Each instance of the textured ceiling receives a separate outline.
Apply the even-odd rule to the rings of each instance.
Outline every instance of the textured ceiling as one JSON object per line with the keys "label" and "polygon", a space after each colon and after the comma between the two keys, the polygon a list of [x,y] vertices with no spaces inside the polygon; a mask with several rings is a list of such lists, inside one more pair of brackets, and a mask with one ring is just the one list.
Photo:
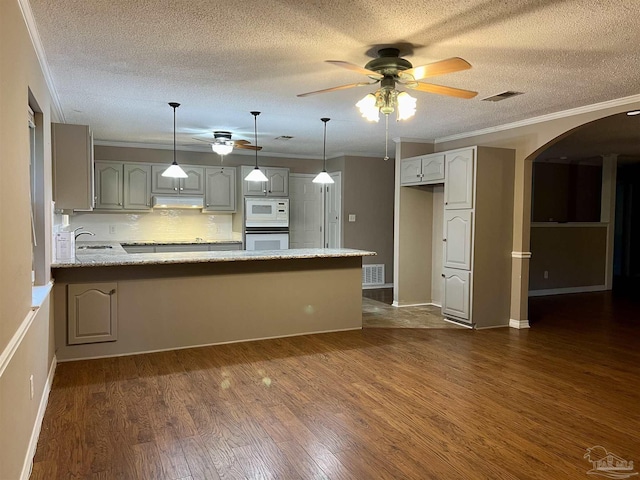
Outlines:
{"label": "textured ceiling", "polygon": [[[428,79],[434,83],[478,91],[479,95],[470,101],[416,91],[418,114],[407,122],[390,121],[390,137],[432,140],[640,93],[640,0],[414,0],[410,1],[254,0],[216,2],[200,0],[29,0],[66,123],[91,124],[96,141],[171,145],[173,124],[170,100],[182,103],[177,115],[178,145],[200,144],[191,138],[218,130],[231,130],[236,138],[253,139],[253,109],[263,112],[258,118],[259,141],[264,153],[317,158],[322,155],[322,117],[331,117],[327,131],[327,157],[342,154],[384,156],[384,121],[373,125],[360,117],[354,104],[374,87],[361,87],[303,98],[295,94],[367,80],[365,76],[327,63],[323,60],[343,60],[364,66],[380,45],[400,45],[404,57],[416,66],[455,56],[471,62],[473,69]],[[480,100],[509,89],[525,94],[497,103]],[[285,134],[295,138],[287,141],[274,139]]]}

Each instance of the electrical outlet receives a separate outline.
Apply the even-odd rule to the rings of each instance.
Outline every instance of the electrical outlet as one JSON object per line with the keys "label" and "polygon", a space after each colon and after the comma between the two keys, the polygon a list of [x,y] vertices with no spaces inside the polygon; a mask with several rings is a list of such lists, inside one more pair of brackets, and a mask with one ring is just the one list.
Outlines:
{"label": "electrical outlet", "polygon": [[349,214],[348,217],[348,221],[351,222],[356,222],[356,215],[354,214]]}
{"label": "electrical outlet", "polygon": [[116,225],[109,225],[109,234],[115,234],[116,232]]}
{"label": "electrical outlet", "polygon": [[33,374],[31,374],[29,379],[30,387],[30,399],[33,399],[34,397],[34,387]]}
{"label": "electrical outlet", "polygon": [[549,277],[549,272],[545,270],[543,274],[543,278],[546,279],[550,278]]}

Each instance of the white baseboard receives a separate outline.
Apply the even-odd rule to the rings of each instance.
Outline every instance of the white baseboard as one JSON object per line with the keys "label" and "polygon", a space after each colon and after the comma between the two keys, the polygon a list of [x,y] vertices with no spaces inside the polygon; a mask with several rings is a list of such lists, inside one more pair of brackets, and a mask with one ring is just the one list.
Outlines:
{"label": "white baseboard", "polygon": [[372,289],[391,288],[393,288],[394,284],[392,283],[385,283],[387,284],[371,285],[362,285],[362,289],[365,290]]}
{"label": "white baseboard", "polygon": [[394,301],[390,304],[394,307],[401,308],[407,307],[428,306],[434,306],[440,308],[441,308],[441,305],[436,303],[429,302],[425,303],[405,304],[399,304],[398,302]]}
{"label": "white baseboard", "polygon": [[464,322],[465,321],[458,321],[454,319],[443,317],[443,321],[460,326],[465,328],[472,329],[474,328],[473,324]]}
{"label": "white baseboard", "polygon": [[552,289],[536,290],[530,290],[527,296],[532,297],[554,295],[570,294],[579,293],[588,293],[593,292],[604,291],[608,290],[606,285],[597,285],[593,286],[572,287]]}
{"label": "white baseboard", "polygon": [[28,480],[31,474],[33,462],[42,425],[48,401],[49,395],[51,390],[57,364],[56,356],[54,355],[44,387],[38,410],[37,415],[29,443],[27,454],[23,466],[22,472],[20,476],[20,480]]}
{"label": "white baseboard", "polygon": [[530,328],[529,322],[527,318],[527,320],[522,320],[510,319],[509,322],[509,327],[519,329],[523,329]]}

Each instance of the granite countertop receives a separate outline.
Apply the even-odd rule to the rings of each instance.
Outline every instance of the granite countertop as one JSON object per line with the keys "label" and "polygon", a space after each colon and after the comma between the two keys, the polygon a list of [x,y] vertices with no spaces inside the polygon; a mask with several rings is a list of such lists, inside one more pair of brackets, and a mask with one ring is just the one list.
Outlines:
{"label": "granite countertop", "polygon": [[[157,240],[137,241],[123,241],[119,243],[123,245],[141,246],[148,245],[194,245],[225,244],[242,244],[242,241],[238,240],[191,240],[163,241]],[[89,244],[103,245],[108,244],[113,245],[118,243],[108,242],[95,242],[78,242],[78,245],[91,245]]]}
{"label": "granite countertop", "polygon": [[[67,268],[130,265],[149,265],[246,261],[257,260],[301,259],[310,258],[326,258],[366,256],[376,255],[375,252],[352,249],[332,249],[324,248],[250,251],[242,250],[218,251],[183,252],[143,253],[127,253],[121,245],[163,244],[168,242],[103,242],[78,242],[78,247],[85,246],[103,246],[108,247],[103,249],[76,249],[76,257],[72,260],[59,260],[52,264],[51,268]],[[196,242],[199,243],[227,243],[227,240],[222,242]]]}

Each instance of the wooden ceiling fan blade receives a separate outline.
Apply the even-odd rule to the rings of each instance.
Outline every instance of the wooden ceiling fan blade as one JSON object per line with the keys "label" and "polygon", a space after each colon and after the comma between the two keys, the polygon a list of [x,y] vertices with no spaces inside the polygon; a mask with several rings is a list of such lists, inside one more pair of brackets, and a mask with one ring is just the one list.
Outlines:
{"label": "wooden ceiling fan blade", "polygon": [[420,66],[399,72],[399,76],[401,77],[411,76],[414,80],[418,80],[433,76],[456,72],[468,69],[472,67],[468,62],[461,58],[457,57],[447,59]]}
{"label": "wooden ceiling fan blade", "polygon": [[242,149],[246,149],[256,151],[256,150],[259,151],[263,148],[260,146],[249,145],[243,144],[238,144],[233,147],[235,148]]}
{"label": "wooden ceiling fan blade", "polygon": [[246,145],[250,143],[249,141],[242,139],[238,140],[234,140],[234,145],[235,147],[239,147],[241,145]]}
{"label": "wooden ceiling fan blade", "polygon": [[326,60],[326,62],[364,75],[377,77],[381,78],[384,76],[377,72],[363,68],[363,67],[345,61],[331,60]]}
{"label": "wooden ceiling fan blade", "polygon": [[317,94],[324,93],[341,90],[352,88],[354,87],[365,86],[377,83],[377,82],[361,82],[339,86],[329,88],[316,91],[309,92],[296,95],[299,97],[304,97]]}
{"label": "wooden ceiling fan blade", "polygon": [[425,83],[417,82],[415,86],[407,85],[406,86],[415,90],[431,93],[456,97],[460,98],[469,99],[475,97],[478,93],[473,91],[438,85]]}

